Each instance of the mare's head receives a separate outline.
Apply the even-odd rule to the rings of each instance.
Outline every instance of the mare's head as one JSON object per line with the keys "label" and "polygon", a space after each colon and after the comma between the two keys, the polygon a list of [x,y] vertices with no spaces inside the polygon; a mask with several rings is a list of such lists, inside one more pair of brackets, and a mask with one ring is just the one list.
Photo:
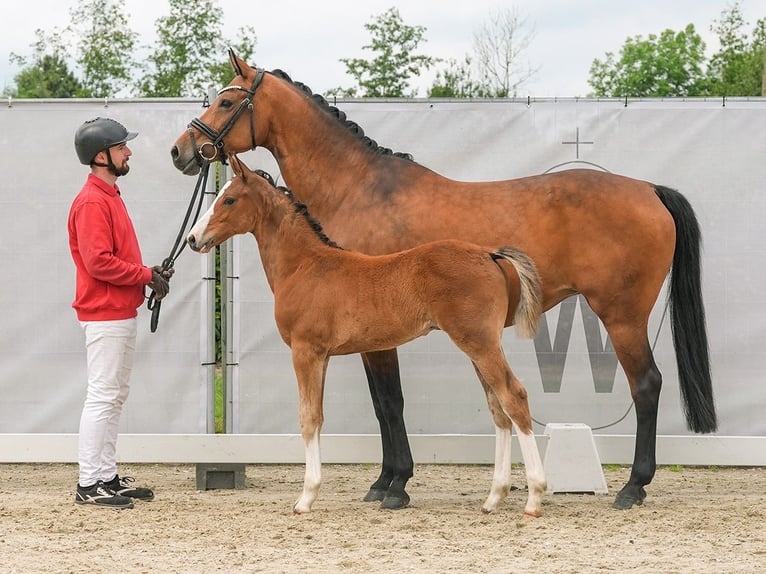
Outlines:
{"label": "mare's head", "polygon": [[233,154],[229,154],[229,160],[235,175],[220,191],[214,203],[192,228],[187,237],[187,243],[194,251],[206,253],[234,235],[247,233],[253,230],[258,217],[259,206],[262,202],[256,202],[258,194],[277,194],[274,182],[269,174],[261,170],[251,171]]}
{"label": "mare's head", "polygon": [[199,118],[192,120],[187,129],[176,141],[170,151],[175,167],[187,175],[194,175],[199,173],[203,160],[211,162],[224,159],[228,153],[237,153],[256,148],[256,118],[254,112],[254,100],[257,90],[263,79],[265,71],[250,66],[230,49],[229,58],[236,75],[229,85],[220,90],[216,98]]}

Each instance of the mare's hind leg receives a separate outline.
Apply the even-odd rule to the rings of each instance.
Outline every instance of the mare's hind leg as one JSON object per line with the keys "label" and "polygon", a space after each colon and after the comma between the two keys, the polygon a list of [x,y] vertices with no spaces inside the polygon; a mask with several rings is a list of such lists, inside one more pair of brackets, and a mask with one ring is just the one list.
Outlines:
{"label": "mare's hind leg", "polygon": [[662,377],[655,363],[647,337],[645,327],[638,328],[634,325],[616,326],[607,324],[607,330],[611,338],[618,358],[626,374],[635,406],[637,423],[634,458],[629,481],[619,492],[613,504],[614,508],[627,509],[642,504],[646,496],[645,486],[651,482],[656,470],[656,441],[658,406],[662,382]]}
{"label": "mare's hind leg", "polygon": [[406,507],[411,499],[405,490],[407,482],[413,475],[413,461],[409,444],[403,415],[404,403],[399,372],[398,358],[396,349],[365,353],[362,357],[375,413],[380,425],[383,457],[381,473],[365,497],[365,501],[381,501],[381,509],[398,509]]}
{"label": "mare's hind leg", "polygon": [[[483,382],[490,389],[497,402],[489,400],[491,410],[493,404],[499,405],[505,415],[516,426],[526,474],[528,489],[528,498],[525,508],[524,515],[535,517],[541,516],[541,501],[546,488],[546,483],[542,462],[534,437],[526,390],[510,369],[499,344],[492,348],[469,353]],[[485,511],[493,509],[493,491],[485,504]]]}

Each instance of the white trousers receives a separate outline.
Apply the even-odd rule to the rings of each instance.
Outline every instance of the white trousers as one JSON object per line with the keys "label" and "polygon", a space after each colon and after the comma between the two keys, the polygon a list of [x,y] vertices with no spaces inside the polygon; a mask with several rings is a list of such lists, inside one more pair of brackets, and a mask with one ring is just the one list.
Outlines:
{"label": "white trousers", "polygon": [[121,411],[129,393],[129,381],[133,363],[137,331],[137,318],[127,320],[80,322],[85,335],[88,380],[87,391],[79,427],[78,457],[79,469],[79,485],[88,487],[100,480],[109,481],[117,474],[116,447]]}

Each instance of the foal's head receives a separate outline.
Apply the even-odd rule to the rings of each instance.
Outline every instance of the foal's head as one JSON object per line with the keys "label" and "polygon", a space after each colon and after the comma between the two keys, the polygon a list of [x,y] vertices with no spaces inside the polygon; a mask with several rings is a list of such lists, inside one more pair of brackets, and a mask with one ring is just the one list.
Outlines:
{"label": "foal's head", "polygon": [[273,180],[269,174],[261,170],[251,171],[233,154],[229,154],[229,160],[235,175],[220,191],[214,203],[192,228],[187,238],[190,248],[201,253],[206,253],[232,236],[252,231],[258,218],[259,204],[255,201],[259,195],[270,194],[277,195]]}

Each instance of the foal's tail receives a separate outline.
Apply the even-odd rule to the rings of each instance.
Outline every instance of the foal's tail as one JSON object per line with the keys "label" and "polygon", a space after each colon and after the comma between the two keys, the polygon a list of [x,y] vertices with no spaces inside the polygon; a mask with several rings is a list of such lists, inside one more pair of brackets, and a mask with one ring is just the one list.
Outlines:
{"label": "foal's tail", "polygon": [[701,266],[700,255],[701,235],[699,225],[693,210],[687,199],[677,191],[663,186],[655,186],[657,195],[673,217],[676,229],[676,243],[670,279],[669,299],[671,314],[671,326],[678,367],[679,380],[687,424],[690,429],[698,433],[706,433],[716,431],[717,419],[713,395],[705,317],[701,288]]}
{"label": "foal's tail", "polygon": [[540,316],[542,312],[542,289],[539,276],[533,262],[524,252],[512,247],[503,246],[490,255],[495,259],[501,258],[512,264],[515,269],[520,280],[520,298],[516,309],[514,322],[521,337],[533,338],[536,333]]}

